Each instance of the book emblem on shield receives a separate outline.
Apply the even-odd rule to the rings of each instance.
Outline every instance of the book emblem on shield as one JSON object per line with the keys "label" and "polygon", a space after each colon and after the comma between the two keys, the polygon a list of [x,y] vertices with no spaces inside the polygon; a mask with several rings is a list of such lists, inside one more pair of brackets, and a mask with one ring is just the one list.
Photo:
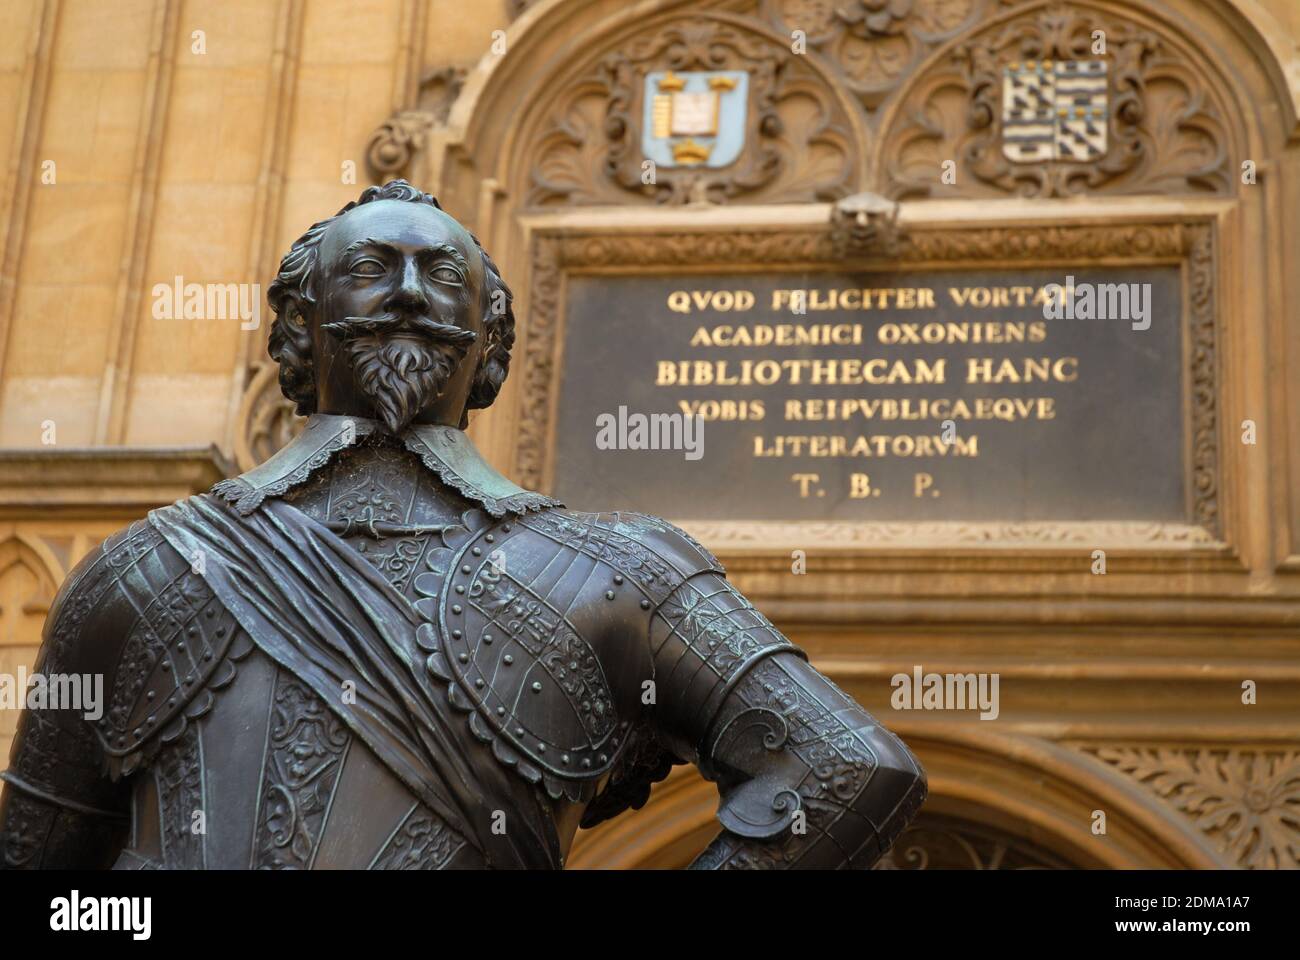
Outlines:
{"label": "book emblem on shield", "polygon": [[642,145],[645,158],[665,168],[697,166],[724,167],[737,159],[744,145],[748,95],[748,75],[745,71],[675,72],[670,70],[646,75]]}

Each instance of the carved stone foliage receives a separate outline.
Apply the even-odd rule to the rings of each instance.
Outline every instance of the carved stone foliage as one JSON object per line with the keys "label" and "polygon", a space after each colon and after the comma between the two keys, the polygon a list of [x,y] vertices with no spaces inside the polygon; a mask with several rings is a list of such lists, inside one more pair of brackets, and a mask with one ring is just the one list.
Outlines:
{"label": "carved stone foliage", "polygon": [[[1227,161],[1227,112],[1209,77],[1172,41],[1123,16],[1079,3],[1032,6],[1019,14],[1004,16],[950,47],[913,82],[882,135],[881,175],[892,197],[1068,196],[1086,192],[1118,194],[1160,193],[1229,194],[1233,184]],[[1004,71],[1027,64],[1049,69],[1058,63],[1096,62],[1104,72],[1104,129],[1091,131],[1102,148],[1078,160],[1056,159],[1016,162],[1003,151],[1007,105],[1004,101]],[[1064,103],[1046,98],[1043,102],[1055,116]],[[1105,53],[1096,48],[1095,31],[1105,33]]]}
{"label": "carved stone foliage", "polygon": [[[861,162],[848,117],[830,85],[801,57],[760,30],[732,20],[697,14],[690,18],[647,26],[644,33],[601,57],[583,76],[555,99],[548,118],[529,150],[535,159],[526,200],[534,207],[645,202],[681,204],[689,202],[805,202],[830,200],[850,193]],[[642,138],[647,75],[660,71],[741,71],[749,78],[743,130],[744,144],[736,159],[717,168],[698,163],[646,171]]]}
{"label": "carved stone foliage", "polygon": [[377,184],[396,177],[403,177],[416,153],[423,148],[427,134],[433,125],[433,118],[422,111],[411,110],[397,112],[373,132],[366,146],[365,160],[368,173]]}
{"label": "carved stone foliage", "polygon": [[1083,751],[1133,779],[1184,815],[1194,826],[1212,840],[1229,864],[1249,869],[1300,869],[1300,749],[1192,748],[1130,745],[1082,746]]}
{"label": "carved stone foliage", "polygon": [[[523,385],[515,463],[516,480],[531,490],[546,486],[550,419],[559,374],[562,277],[569,270],[621,268],[631,274],[647,269],[707,265],[722,268],[755,264],[774,269],[896,269],[910,265],[977,265],[983,262],[1073,265],[1124,259],[1129,262],[1183,260],[1187,277],[1187,380],[1190,390],[1191,480],[1189,524],[1128,523],[1124,524],[835,524],[787,526],[793,538],[813,536],[847,544],[916,543],[918,538],[948,545],[1017,542],[1045,544],[1086,543],[1104,535],[1116,542],[1165,546],[1209,544],[1220,536],[1217,347],[1214,232],[1210,223],[1165,223],[1068,226],[1022,225],[968,229],[912,229],[898,237],[895,255],[887,259],[843,259],[832,229],[746,230],[732,233],[682,232],[633,235],[538,234],[533,247],[529,325],[522,366]],[[692,531],[711,542],[733,544],[744,532],[732,524],[692,524]],[[778,524],[748,533],[757,543],[784,535]]]}
{"label": "carved stone foliage", "polygon": [[366,146],[365,160],[368,172],[374,182],[379,183],[395,178],[408,176],[412,160],[424,147],[429,131],[445,122],[465,80],[465,68],[445,67],[428,72],[420,81],[417,103],[410,109],[398,111],[373,132]]}
{"label": "carved stone foliage", "polygon": [[955,817],[922,813],[912,825],[902,833],[892,849],[872,868],[878,870],[1010,870],[1067,869],[1076,866],[1044,847],[990,826]]}
{"label": "carved stone foliage", "polygon": [[887,98],[934,48],[967,29],[999,7],[997,0],[765,0],[762,9],[767,19],[784,34],[799,39],[795,31],[801,31],[810,51],[824,57],[838,73],[838,79],[870,110]]}

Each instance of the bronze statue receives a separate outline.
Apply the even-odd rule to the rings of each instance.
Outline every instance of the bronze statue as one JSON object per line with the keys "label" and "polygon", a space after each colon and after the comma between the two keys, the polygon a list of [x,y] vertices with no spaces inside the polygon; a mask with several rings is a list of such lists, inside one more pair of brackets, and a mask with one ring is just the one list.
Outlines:
{"label": "bronze statue", "polygon": [[507,373],[515,333],[510,293],[486,251],[430,197],[401,180],[373,188],[295,242],[267,294],[276,315],[269,344],[284,392],[309,419],[301,435],[264,464],[203,494],[153,512],[93,551],[67,579],[48,617],[38,672],[102,674],[107,707],[96,721],[73,709],[27,710],[21,719],[0,804],[0,857],[7,868],[561,868],[577,829],[640,807],[674,763],[693,763],[719,787],[721,833],[695,862],[696,867],[869,867],[886,851],[926,797],[925,774],[906,747],[817,671],[726,579],[718,561],[690,536],[662,520],[629,512],[581,513],[511,483],[487,464],[464,434],[469,409],[490,406]]}

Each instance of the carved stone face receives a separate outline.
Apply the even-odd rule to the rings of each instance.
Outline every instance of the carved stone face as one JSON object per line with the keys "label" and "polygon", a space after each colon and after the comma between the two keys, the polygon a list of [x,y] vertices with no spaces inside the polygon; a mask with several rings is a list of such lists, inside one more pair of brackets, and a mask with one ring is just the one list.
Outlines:
{"label": "carved stone face", "polygon": [[309,323],[317,382],[317,411],[379,419],[395,433],[411,422],[459,424],[482,351],[484,336],[484,267],[475,242],[455,220],[430,205],[393,200],[361,204],[332,223],[321,240],[319,299]]}

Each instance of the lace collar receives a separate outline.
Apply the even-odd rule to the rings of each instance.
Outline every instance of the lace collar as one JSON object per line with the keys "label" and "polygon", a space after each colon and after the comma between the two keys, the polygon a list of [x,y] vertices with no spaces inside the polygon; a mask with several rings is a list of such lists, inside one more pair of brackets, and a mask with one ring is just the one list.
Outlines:
{"label": "lace collar", "polygon": [[[268,497],[278,497],[309,479],[313,473],[329,464],[337,452],[384,428],[377,420],[315,413],[296,438],[261,465],[236,478],[221,481],[212,488],[212,493],[232,503],[239,514],[248,515]],[[490,466],[463,431],[443,425],[411,424],[399,435],[406,449],[421,459],[444,483],[498,519],[509,513],[519,514],[563,505],[558,500],[520,488]]]}

